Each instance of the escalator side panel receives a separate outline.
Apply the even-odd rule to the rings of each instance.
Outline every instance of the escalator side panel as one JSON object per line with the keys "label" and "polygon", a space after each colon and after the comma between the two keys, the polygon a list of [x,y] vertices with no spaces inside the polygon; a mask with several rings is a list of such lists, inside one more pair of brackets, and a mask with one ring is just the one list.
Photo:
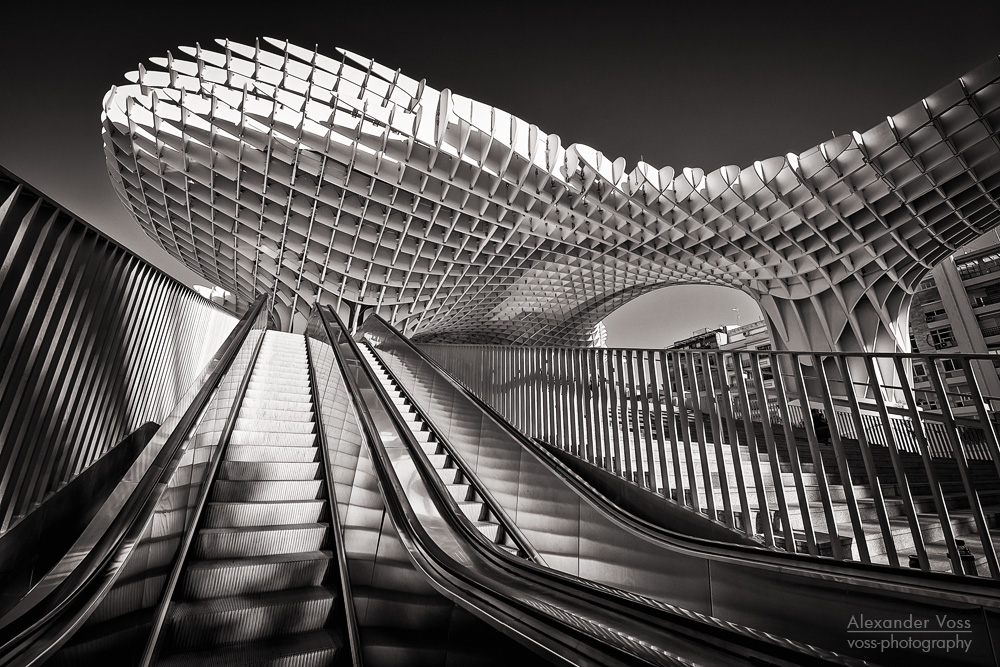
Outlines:
{"label": "escalator side panel", "polygon": [[[650,592],[646,594],[687,609],[705,609],[684,601],[683,596],[702,595],[698,589],[672,589],[684,577],[698,577],[710,593],[708,613],[716,618],[877,663],[918,665],[996,665],[997,594],[992,581],[975,579],[967,588],[942,575],[849,563],[825,564],[783,553],[775,554],[735,545],[692,543],[678,537],[663,539],[656,551],[634,550],[628,536],[632,530],[597,515],[597,499],[577,504],[565,501],[565,494],[547,487],[567,485],[553,472],[536,471],[529,458],[521,456],[519,486],[529,505],[516,513],[521,531],[533,538],[547,526],[560,529],[560,539],[534,544],[541,551],[553,542],[565,544],[564,561],[547,556],[550,565],[573,567],[573,538],[579,541],[579,558],[575,563],[582,577],[632,591],[645,592],[651,575],[671,584],[665,593]],[[485,459],[478,446],[505,447],[512,436],[495,437],[491,419],[472,400],[436,375],[438,371],[374,317],[362,329],[362,334],[431,421],[450,424],[451,446],[471,453],[470,460]],[[880,641],[893,641],[891,633],[879,634],[874,647],[856,641],[871,630],[851,633],[852,623],[902,621],[908,618],[940,631],[939,622],[950,622],[964,632],[947,638],[973,641],[954,650],[924,643],[922,634],[895,633],[896,644],[885,650]],[[451,413],[482,411],[482,418],[471,414],[460,422]],[[476,438],[472,424],[483,423],[482,438]],[[477,471],[484,483],[491,479],[488,469]],[[632,572],[633,561],[640,563],[638,572]],[[511,460],[505,456],[494,456],[492,460]],[[547,512],[553,518],[534,517]],[[502,495],[491,488],[498,500]]]}
{"label": "escalator side panel", "polygon": [[505,430],[482,411],[433,368],[387,332],[374,329],[382,324],[372,318],[362,329],[384,363],[419,406],[436,431],[454,447],[549,566],[562,571],[663,600],[700,613],[711,613],[711,591],[706,560],[681,553],[670,553],[668,562],[661,547],[620,528],[564,483],[532,453],[522,448]]}
{"label": "escalator side panel", "polygon": [[345,549],[364,663],[371,665],[468,665],[509,664],[509,660],[531,660],[534,655],[437,592],[414,566],[387,513],[360,424],[332,349],[324,340],[309,337],[310,353],[316,370],[318,406],[326,434]]}
{"label": "escalator side panel", "polygon": [[205,480],[205,473],[219,443],[221,434],[259,338],[264,332],[254,331],[248,337],[195,428],[177,469],[142,535],[124,565],[114,585],[88,620],[76,634],[47,664],[55,665],[98,664],[135,664],[139,661],[150,630],[155,608],[160,601],[183,536],[191,521],[195,501]]}

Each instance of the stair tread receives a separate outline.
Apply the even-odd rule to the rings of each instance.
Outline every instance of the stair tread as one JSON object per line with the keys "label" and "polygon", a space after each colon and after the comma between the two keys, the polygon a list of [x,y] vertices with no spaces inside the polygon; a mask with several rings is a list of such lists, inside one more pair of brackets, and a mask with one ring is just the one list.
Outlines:
{"label": "stair tread", "polygon": [[186,567],[187,571],[208,570],[223,568],[240,567],[267,564],[276,564],[294,562],[327,560],[333,558],[333,552],[325,550],[298,552],[240,558],[206,559],[192,560]]}
{"label": "stair tread", "polygon": [[336,600],[337,594],[322,585],[259,593],[244,594],[201,600],[174,601],[172,610],[174,618],[221,613],[245,609],[283,605],[294,605],[319,600]]}
{"label": "stair tread", "polygon": [[329,630],[322,629],[316,631],[275,637],[236,644],[197,650],[180,652],[163,658],[157,664],[167,667],[180,667],[190,665],[210,667],[262,665],[283,658],[318,653],[328,653],[331,660],[345,646],[341,638]]}
{"label": "stair tread", "polygon": [[216,527],[212,528],[204,527],[198,532],[207,534],[254,532],[290,530],[310,530],[320,528],[324,529],[329,528],[329,524],[317,522],[315,523],[283,524],[239,527]]}

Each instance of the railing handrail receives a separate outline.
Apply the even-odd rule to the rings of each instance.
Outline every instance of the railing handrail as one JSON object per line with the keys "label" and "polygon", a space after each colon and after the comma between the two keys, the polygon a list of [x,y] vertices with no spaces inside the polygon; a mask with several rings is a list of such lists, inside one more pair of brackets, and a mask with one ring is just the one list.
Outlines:
{"label": "railing handrail", "polygon": [[23,607],[18,606],[0,622],[3,636],[0,648],[0,665],[31,665],[53,653],[86,619],[117,577],[124,562],[116,556],[122,548],[126,548],[137,540],[160,495],[165,489],[165,482],[173,473],[183,453],[182,446],[250,331],[265,302],[262,296],[251,307],[233,330],[209,364],[211,368],[197,392],[121,509],[115,515],[101,536],[87,552],[87,556],[58,583],[48,582],[51,593]]}
{"label": "railing handrail", "polygon": [[[503,415],[459,382],[437,362],[406,338],[395,332],[401,341],[441,374],[451,384],[526,448],[542,458],[571,485],[585,493],[599,510],[621,526],[644,535],[649,539],[669,543],[675,548],[732,562],[753,562],[756,566],[788,572],[793,569],[801,575],[823,578],[850,575],[857,583],[866,578],[876,588],[890,588],[901,592],[932,589],[939,598],[966,602],[974,599],[979,603],[1000,609],[1000,579],[968,579],[958,580],[946,573],[924,571],[906,568],[890,569],[883,565],[854,561],[838,561],[818,560],[808,555],[736,544],[722,543],[708,539],[681,534],[651,523],[624,510],[556,459],[542,447],[509,423]],[[391,330],[396,330],[378,314],[372,314],[371,318],[379,320]],[[364,334],[365,328],[363,324],[359,331]]]}
{"label": "railing handrail", "polygon": [[[314,417],[319,440],[324,482],[327,488],[327,498],[331,519],[331,528],[336,536],[334,550],[338,566],[338,575],[341,588],[341,602],[344,606],[345,615],[352,667],[363,667],[363,654],[361,648],[360,637],[354,605],[354,600],[344,542],[344,533],[339,514],[339,502],[336,492],[333,469],[323,419],[318,388],[317,372],[309,343],[309,337],[306,333],[306,352],[308,361],[310,380],[310,391],[314,406]],[[313,306],[313,317],[321,318],[319,302]]]}
{"label": "railing handrail", "polygon": [[[929,482],[940,522],[951,521],[943,500],[952,503],[951,497],[937,493],[933,466],[958,466],[978,526],[985,525],[970,465],[975,462],[975,475],[992,485],[984,461],[1000,469],[997,438],[989,396],[978,387],[972,365],[974,359],[996,360],[996,355],[832,354],[748,350],[637,350],[432,344],[425,351],[453,367],[458,377],[526,434],[544,440],[683,505],[705,505],[714,521],[717,503],[720,520],[753,536],[762,531],[769,547],[779,530],[793,529],[782,546],[795,549],[794,539],[819,554],[814,532],[821,525],[823,546],[840,559],[856,558],[900,566],[889,547],[869,553],[875,520],[858,509],[851,474],[858,474],[862,483],[892,484],[900,497],[909,498],[908,484],[924,485],[903,504],[923,500]],[[947,385],[941,381],[940,359],[954,359],[971,383],[960,399],[978,414],[961,418],[951,411],[938,413],[916,405],[926,392],[934,394],[938,405],[948,407]],[[915,389],[907,379],[908,358],[925,358],[933,389]],[[925,532],[926,509],[907,510],[914,545],[899,548],[923,553],[918,533]],[[853,533],[845,532],[860,553],[852,555],[840,541],[834,512],[848,509]],[[746,488],[758,495],[756,504],[740,507],[742,526],[735,515],[734,491]],[[942,526],[955,574],[965,574],[955,542],[955,533]],[[809,470],[798,465],[799,457],[815,466],[816,478],[807,482],[820,496],[808,496],[801,480]],[[979,536],[992,575],[997,576],[990,536],[981,532]],[[894,532],[881,508],[876,514],[883,537]],[[855,449],[877,452],[862,471]],[[719,447],[705,447],[706,442],[749,448],[741,454],[734,447],[731,457]],[[792,471],[789,481],[782,482],[779,457]],[[757,450],[767,456],[769,466],[759,466]],[[579,424],[565,420],[562,414],[580,415]],[[894,468],[889,472],[885,449],[890,451]],[[852,484],[840,490],[832,497],[832,485]],[[920,565],[926,570],[933,565],[922,556]],[[746,512],[759,515],[755,525]],[[691,463],[701,459],[699,472]],[[664,441],[664,430],[674,434]]]}

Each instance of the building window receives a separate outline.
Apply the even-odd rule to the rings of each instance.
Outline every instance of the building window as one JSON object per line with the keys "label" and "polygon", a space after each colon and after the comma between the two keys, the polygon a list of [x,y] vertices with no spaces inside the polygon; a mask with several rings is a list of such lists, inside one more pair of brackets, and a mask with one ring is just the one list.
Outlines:
{"label": "building window", "polygon": [[928,344],[939,350],[954,347],[957,345],[952,329],[948,326],[940,329],[929,332],[927,336],[927,340]]}
{"label": "building window", "polygon": [[934,310],[924,312],[925,321],[929,323],[944,319],[947,317],[945,309],[936,309]]}
{"label": "building window", "polygon": [[968,279],[987,274],[1000,270],[1000,253],[992,253],[978,258],[957,263],[956,267],[961,278]]}

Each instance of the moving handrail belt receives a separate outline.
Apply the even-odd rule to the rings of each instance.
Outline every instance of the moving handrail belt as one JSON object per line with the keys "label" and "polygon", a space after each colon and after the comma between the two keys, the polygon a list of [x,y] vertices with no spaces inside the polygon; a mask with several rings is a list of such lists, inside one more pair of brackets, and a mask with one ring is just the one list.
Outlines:
{"label": "moving handrail belt", "polygon": [[[378,351],[381,359],[416,398],[433,382],[434,388],[447,387],[479,410],[545,466],[601,515],[604,526],[663,550],[662,563],[681,558],[706,564],[709,616],[750,626],[768,633],[838,652],[849,650],[843,634],[851,618],[859,613],[904,615],[916,611],[932,617],[936,609],[969,623],[973,633],[988,637],[989,618],[1000,608],[1000,588],[993,580],[968,577],[958,581],[948,575],[826,559],[688,537],[638,519],[621,510],[538,445],[524,437],[474,395],[469,392],[382,319],[372,315],[359,332]],[[988,641],[982,641],[978,658],[969,654],[970,664],[993,664]],[[669,603],[671,598],[634,589],[630,592]],[[881,656],[863,651],[851,651],[858,657],[879,662]],[[456,397],[440,398],[436,402],[454,408]],[[915,648],[914,658],[927,658]],[[500,429],[493,429],[490,438],[495,438]],[[598,582],[620,589],[612,582]]]}
{"label": "moving handrail belt", "polygon": [[[139,455],[136,466],[146,464],[147,468],[138,483],[122,482],[124,488],[112,494],[111,502],[127,491],[128,497],[107,524],[109,512],[100,512],[68,555],[86,553],[78,563],[57,565],[53,570],[59,574],[58,580],[41,582],[39,586],[46,594],[29,595],[0,622],[0,665],[23,665],[36,664],[48,657],[87,619],[113,584],[125,560],[122,554],[136,544],[170,477],[176,469],[183,453],[183,444],[261,315],[267,298],[261,297],[250,307],[209,364],[200,387],[157,452]],[[80,544],[89,544],[85,551]]]}
{"label": "moving handrail belt", "polygon": [[[388,508],[395,507],[402,516],[392,514],[415,562],[430,578],[461,579],[461,587],[443,592],[481,618],[500,618],[527,642],[541,642],[551,658],[600,664],[672,664],[685,660],[715,664],[746,664],[750,658],[760,664],[857,664],[856,660],[722,623],[651,600],[534,565],[492,548],[448,507],[440,480],[413,456],[407,456],[405,464],[394,466],[393,457],[401,458],[396,444],[392,455],[374,434],[385,430],[382,422],[393,415],[383,406],[388,399],[368,367],[363,364],[370,391],[378,395],[384,411],[379,424],[371,414],[365,417],[373,454]],[[433,502],[412,504],[402,491],[404,487],[412,497],[418,487]],[[408,430],[397,422],[392,438],[407,441]],[[362,401],[360,393],[355,398],[362,411],[380,409],[370,401]],[[347,342],[355,357],[361,357],[357,344],[352,340]],[[397,479],[397,472],[417,469],[405,480]],[[436,508],[433,516],[421,515],[429,504]],[[458,554],[448,552],[447,547],[459,549]],[[441,542],[442,525],[448,532]]]}

